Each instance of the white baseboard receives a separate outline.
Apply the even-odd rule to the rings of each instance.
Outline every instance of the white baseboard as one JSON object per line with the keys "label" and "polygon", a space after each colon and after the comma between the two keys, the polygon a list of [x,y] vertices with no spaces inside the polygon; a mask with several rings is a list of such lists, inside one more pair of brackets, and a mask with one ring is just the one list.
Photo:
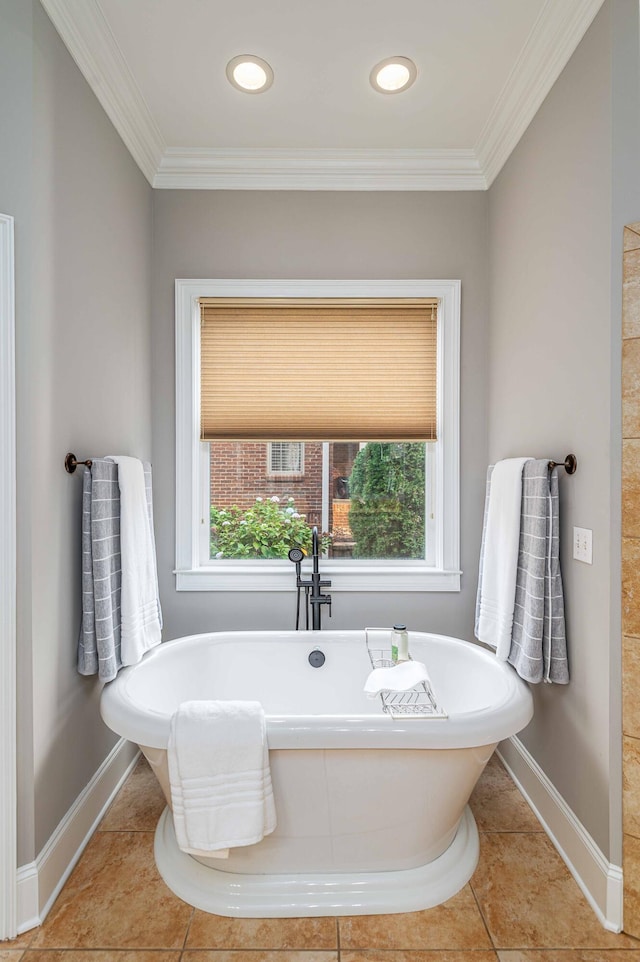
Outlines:
{"label": "white baseboard", "polygon": [[[604,927],[613,932],[621,932],[623,899],[622,868],[610,863],[520,740],[516,736],[502,743],[498,753],[514,781],[534,811]],[[107,809],[137,760],[139,748],[122,738],[115,746],[60,823],[34,862],[19,868],[17,879],[17,916],[19,934],[35,927],[43,921]]]}
{"label": "white baseboard", "polygon": [[17,877],[17,929],[18,935],[37,926],[41,923],[38,904],[38,874],[37,865],[35,861],[18,868]]}
{"label": "white baseboard", "polygon": [[592,838],[521,741],[515,736],[501,744],[498,753],[514,781],[534,811],[548,835],[604,927],[613,932],[621,932],[623,922],[623,883],[622,868],[609,862]]}
{"label": "white baseboard", "polygon": [[61,821],[35,861],[18,869],[18,932],[21,933],[41,924],[113,799],[136,762],[139,752],[137,746],[124,739],[120,739]]}

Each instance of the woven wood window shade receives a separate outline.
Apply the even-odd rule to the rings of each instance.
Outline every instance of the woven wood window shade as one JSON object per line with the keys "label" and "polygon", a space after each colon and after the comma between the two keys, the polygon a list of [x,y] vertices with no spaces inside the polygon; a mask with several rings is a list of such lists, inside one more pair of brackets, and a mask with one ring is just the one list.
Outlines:
{"label": "woven wood window shade", "polygon": [[234,440],[411,441],[436,439],[437,299],[227,299],[201,299],[201,440]]}

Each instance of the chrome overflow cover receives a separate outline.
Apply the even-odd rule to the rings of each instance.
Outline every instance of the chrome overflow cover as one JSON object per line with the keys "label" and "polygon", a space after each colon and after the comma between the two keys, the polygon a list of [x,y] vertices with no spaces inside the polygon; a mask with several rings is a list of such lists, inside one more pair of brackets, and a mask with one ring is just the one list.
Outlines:
{"label": "chrome overflow cover", "polygon": [[326,659],[324,653],[321,651],[316,649],[311,652],[308,657],[308,660],[311,666],[315,668],[321,668],[324,664]]}

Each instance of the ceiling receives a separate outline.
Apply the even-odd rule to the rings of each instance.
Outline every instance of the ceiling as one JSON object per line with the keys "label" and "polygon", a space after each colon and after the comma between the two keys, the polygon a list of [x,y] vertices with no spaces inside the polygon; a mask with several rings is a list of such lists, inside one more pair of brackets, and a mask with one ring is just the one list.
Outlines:
{"label": "ceiling", "polygon": [[[486,189],[496,176],[591,23],[603,0],[394,0],[244,0],[240,5],[214,0],[41,0],[56,28],[142,171],[154,187],[243,189]],[[226,63],[234,56],[248,53],[265,58],[275,71],[274,85],[262,95],[246,95],[230,85],[225,76]],[[418,66],[418,77],[411,89],[393,96],[380,95],[368,83],[373,65],[394,54],[410,57]]]}

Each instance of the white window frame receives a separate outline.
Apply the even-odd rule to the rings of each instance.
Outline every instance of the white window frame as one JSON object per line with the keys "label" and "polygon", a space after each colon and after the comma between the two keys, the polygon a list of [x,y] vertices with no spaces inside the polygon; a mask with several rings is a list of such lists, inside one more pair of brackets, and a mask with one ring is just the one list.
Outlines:
{"label": "white window frame", "polygon": [[209,591],[292,590],[293,566],[286,560],[201,560],[209,537],[208,498],[208,446],[200,441],[200,301],[202,297],[275,298],[438,298],[437,380],[438,388],[438,439],[428,460],[435,485],[431,487],[435,503],[427,505],[427,526],[433,530],[434,557],[428,561],[327,559],[322,564],[323,575],[332,579],[332,591],[460,591],[459,420],[460,374],[460,307],[461,285],[459,280],[301,280],[176,279],[175,286],[176,336],[176,590]]}

